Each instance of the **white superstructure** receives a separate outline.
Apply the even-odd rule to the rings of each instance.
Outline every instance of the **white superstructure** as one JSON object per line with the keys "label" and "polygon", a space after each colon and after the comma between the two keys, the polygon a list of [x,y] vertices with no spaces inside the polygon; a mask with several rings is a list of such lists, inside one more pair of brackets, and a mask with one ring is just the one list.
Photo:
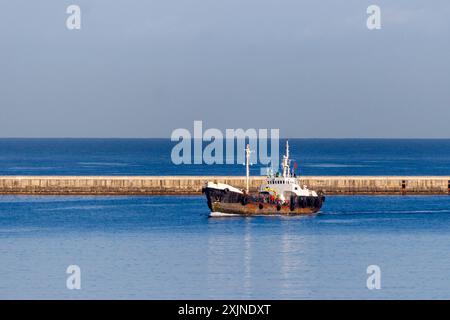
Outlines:
{"label": "white superstructure", "polygon": [[290,168],[289,149],[289,144],[287,140],[286,145],[286,151],[283,157],[282,166],[282,172],[281,176],[275,176],[271,173],[267,176],[266,183],[260,186],[259,192],[267,192],[277,197],[283,201],[290,199],[291,195],[302,196],[312,196],[316,197],[318,196],[316,192],[308,189],[306,185],[300,186],[298,178],[291,172]]}
{"label": "white superstructure", "polygon": [[[267,193],[282,201],[283,202],[291,199],[291,196],[304,197],[318,197],[318,194],[314,191],[308,189],[306,185],[300,187],[299,180],[291,170],[290,168],[289,149],[289,144],[287,140],[285,154],[283,157],[281,172],[274,175],[270,170],[265,182],[260,186],[259,191],[261,193]],[[246,188],[242,191],[234,187],[227,184],[210,182],[206,183],[206,188],[214,189],[228,192],[230,191],[239,194],[249,194],[250,157],[251,151],[248,144],[245,150],[246,158]]]}

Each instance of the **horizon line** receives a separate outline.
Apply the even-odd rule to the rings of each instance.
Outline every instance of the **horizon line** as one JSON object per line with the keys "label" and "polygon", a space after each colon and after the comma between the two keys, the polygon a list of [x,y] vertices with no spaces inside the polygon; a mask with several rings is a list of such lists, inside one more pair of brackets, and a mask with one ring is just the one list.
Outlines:
{"label": "horizon line", "polygon": [[[279,139],[283,140],[288,139],[301,139],[308,140],[306,139],[325,140],[450,140],[450,137],[280,137]],[[158,140],[171,140],[171,137],[94,137],[31,137],[22,137],[18,136],[16,137],[0,137],[0,140],[15,139],[49,139],[55,139],[79,140],[84,139],[88,140],[90,139],[95,140],[93,139],[126,140],[151,140],[149,139]],[[223,140],[227,140],[225,136]]]}

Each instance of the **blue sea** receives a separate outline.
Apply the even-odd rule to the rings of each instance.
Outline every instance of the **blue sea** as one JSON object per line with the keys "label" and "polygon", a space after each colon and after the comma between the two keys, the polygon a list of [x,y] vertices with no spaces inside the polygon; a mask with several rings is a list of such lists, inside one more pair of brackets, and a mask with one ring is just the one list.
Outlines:
{"label": "blue sea", "polygon": [[[0,299],[309,299],[450,299],[450,196],[328,196],[320,214],[306,217],[234,217],[210,218],[205,199],[201,196],[100,197],[84,196],[0,196]],[[243,175],[243,165],[172,165],[169,153],[175,143],[165,140],[1,139],[0,144],[0,175]],[[450,175],[450,140],[301,140],[290,140],[292,157],[298,162],[301,173],[307,175]],[[78,265],[81,271],[81,290],[69,290],[66,286],[68,265]],[[369,290],[367,286],[367,266],[379,266],[381,288]],[[253,166],[253,174],[259,173],[258,166]]]}
{"label": "blue sea", "polygon": [[[245,169],[241,163],[233,165],[174,165],[171,160],[171,150],[178,143],[165,139],[0,139],[0,175],[245,175]],[[349,139],[289,139],[291,158],[297,163],[301,174],[306,175],[450,175],[450,140],[417,140]],[[253,175],[259,175],[261,166],[256,164],[250,168]],[[284,139],[280,143],[280,154],[284,153]]]}

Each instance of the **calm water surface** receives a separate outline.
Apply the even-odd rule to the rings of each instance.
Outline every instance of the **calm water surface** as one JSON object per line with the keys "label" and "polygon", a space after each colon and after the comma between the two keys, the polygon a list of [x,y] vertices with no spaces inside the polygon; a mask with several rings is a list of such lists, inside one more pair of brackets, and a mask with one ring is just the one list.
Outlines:
{"label": "calm water surface", "polygon": [[[186,299],[217,298],[267,299],[352,298],[450,298],[450,196],[372,196],[329,196],[320,215],[309,217],[295,217],[209,218],[205,199],[201,197],[48,197],[0,196],[0,298],[56,298],[69,299],[92,298]],[[168,140],[32,139],[0,139],[0,175],[165,175],[220,174],[243,175],[243,165],[208,166],[204,165],[176,166],[171,163],[170,152],[174,144]],[[311,140],[290,140],[292,156],[298,163],[303,174],[318,175],[450,175],[450,140]],[[373,264],[380,266],[382,273],[382,290],[369,291],[366,287],[366,267]],[[66,267],[75,264],[80,266],[82,273],[82,290],[66,290]],[[259,166],[252,166],[252,175],[259,172]]]}
{"label": "calm water surface", "polygon": [[[309,217],[293,217],[209,218],[206,203],[202,197],[46,197],[2,196],[0,202],[0,298],[61,298],[68,299],[91,298],[187,299],[216,298],[268,299],[351,298],[450,298],[450,198],[446,196],[429,197],[399,196],[343,196],[329,197],[320,215]],[[79,292],[66,289],[66,267],[72,264],[80,265],[82,272],[82,288]],[[380,265],[382,272],[382,290],[371,291],[366,288],[366,267],[373,264]]]}
{"label": "calm water surface", "polygon": [[[171,150],[177,143],[166,139],[0,139],[0,175],[245,175],[245,170],[241,163],[233,165],[173,165],[171,159]],[[362,139],[290,139],[291,158],[298,163],[301,173],[305,175],[450,175],[450,140],[392,140]],[[251,175],[258,175],[261,168],[258,164],[251,167]],[[280,143],[280,153],[284,152],[284,139]]]}

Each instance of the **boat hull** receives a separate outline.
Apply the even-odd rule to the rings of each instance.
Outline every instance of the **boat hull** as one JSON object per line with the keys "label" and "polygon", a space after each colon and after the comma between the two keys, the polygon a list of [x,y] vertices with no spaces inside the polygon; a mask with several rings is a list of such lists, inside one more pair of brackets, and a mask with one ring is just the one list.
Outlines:
{"label": "boat hull", "polygon": [[283,204],[276,202],[268,202],[267,199],[259,195],[249,195],[223,190],[205,187],[203,191],[206,195],[208,206],[212,212],[217,212],[229,214],[248,215],[303,215],[314,214],[319,212],[325,199],[322,195],[305,197],[294,197],[288,202]]}

